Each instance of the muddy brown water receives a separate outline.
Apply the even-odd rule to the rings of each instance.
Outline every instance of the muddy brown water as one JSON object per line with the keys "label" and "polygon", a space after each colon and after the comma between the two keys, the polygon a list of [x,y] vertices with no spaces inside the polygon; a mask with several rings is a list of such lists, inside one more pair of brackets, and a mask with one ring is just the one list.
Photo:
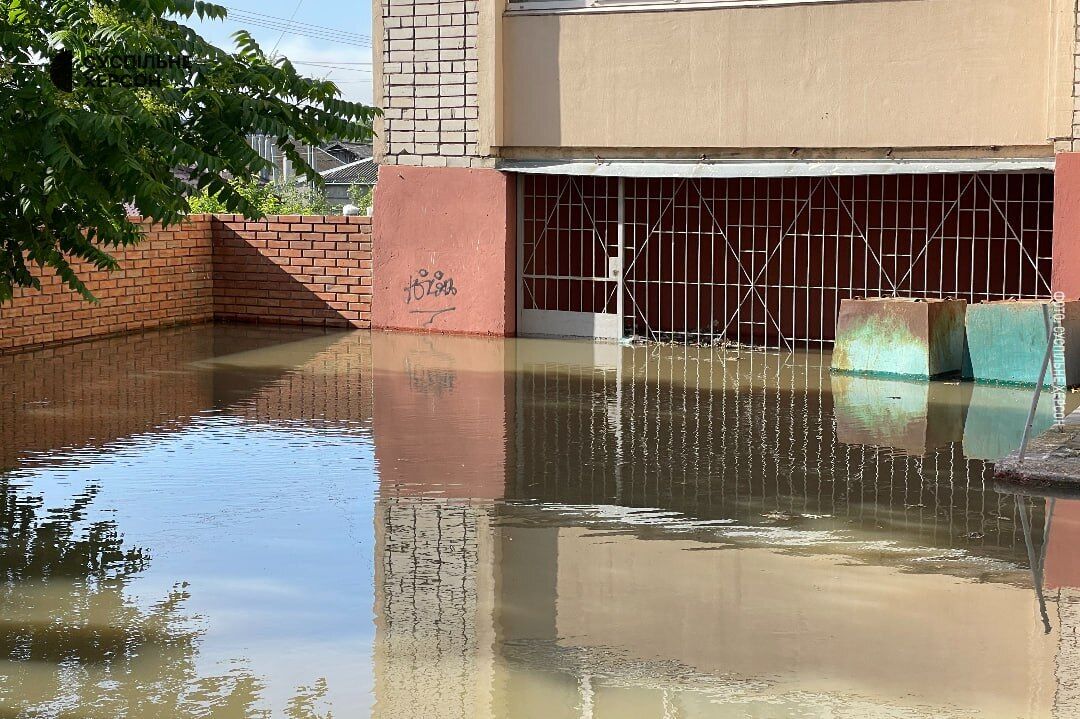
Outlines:
{"label": "muddy brown water", "polygon": [[220,325],[173,329],[0,358],[0,717],[967,717],[1078,717],[1080,707],[1080,503],[995,492],[990,463],[1018,445],[1031,393],[1013,388],[830,376],[827,357],[548,340],[504,340]]}

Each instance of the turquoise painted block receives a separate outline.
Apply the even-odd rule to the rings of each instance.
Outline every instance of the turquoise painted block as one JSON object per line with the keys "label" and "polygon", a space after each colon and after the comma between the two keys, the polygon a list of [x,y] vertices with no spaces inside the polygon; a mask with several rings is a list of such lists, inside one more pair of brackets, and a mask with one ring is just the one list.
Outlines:
{"label": "turquoise painted block", "polygon": [[[966,322],[966,338],[971,366],[971,377],[977,381],[1029,385],[1036,384],[1048,341],[1043,308],[1049,302],[1040,300],[1022,300],[981,303],[968,306]],[[1080,302],[1066,302],[1064,307],[1065,351],[1058,364],[1066,384],[1075,386],[1080,380],[1080,316]],[[1043,383],[1050,386],[1052,379],[1049,368]]]}
{"label": "turquoise painted block", "polygon": [[963,300],[892,298],[842,300],[837,322],[836,337],[832,358],[832,369],[839,372],[904,376],[926,378],[961,372],[964,359],[964,316],[967,302]]}
{"label": "turquoise painted block", "polygon": [[[1021,443],[1033,397],[1034,387],[1028,388],[983,384],[974,384],[963,435],[963,448],[966,458],[996,461],[1018,449]],[[1043,392],[1034,419],[1032,437],[1037,436],[1053,424],[1053,410],[1051,394]]]}

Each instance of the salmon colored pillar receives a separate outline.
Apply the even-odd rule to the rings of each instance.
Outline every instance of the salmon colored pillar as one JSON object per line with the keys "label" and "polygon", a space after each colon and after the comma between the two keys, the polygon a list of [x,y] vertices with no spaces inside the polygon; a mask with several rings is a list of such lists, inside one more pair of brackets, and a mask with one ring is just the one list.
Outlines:
{"label": "salmon colored pillar", "polygon": [[493,169],[482,169],[384,165],[379,168],[373,223],[373,275],[372,328],[511,336],[515,333],[516,300],[515,211],[516,199],[512,177]]}
{"label": "salmon colored pillar", "polygon": [[1080,299],[1080,152],[1057,153],[1054,183],[1054,220],[1052,274],[1051,283],[1053,291],[1064,293],[1066,299]]}
{"label": "salmon colored pillar", "polygon": [[1080,544],[1080,500],[1057,500],[1054,507],[1045,561],[1045,580],[1047,589],[1066,587],[1080,588],[1080,555],[1075,551]]}
{"label": "salmon colored pillar", "polygon": [[502,499],[510,469],[508,453],[514,432],[514,384],[506,369],[514,366],[513,344],[494,337],[458,336],[376,331],[371,333],[374,392],[374,427],[375,455],[379,468],[380,497],[437,497],[463,499]]}

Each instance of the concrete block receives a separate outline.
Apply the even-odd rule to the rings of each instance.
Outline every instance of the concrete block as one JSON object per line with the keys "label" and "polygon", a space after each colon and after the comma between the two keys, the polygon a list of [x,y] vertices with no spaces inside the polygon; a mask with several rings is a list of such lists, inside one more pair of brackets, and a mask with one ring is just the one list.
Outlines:
{"label": "concrete block", "polygon": [[832,359],[832,370],[840,372],[904,376],[928,378],[960,372],[963,366],[964,344],[964,317],[967,303],[963,300],[896,298],[872,298],[842,301],[837,321],[836,338]]}
{"label": "concrete block", "polygon": [[[1031,385],[1037,382],[1047,343],[1047,336],[1043,308],[1050,302],[1041,300],[1022,300],[979,303],[968,307],[966,323],[967,342],[971,363],[971,375],[976,381]],[[1080,301],[1069,301],[1064,303],[1065,348],[1063,361],[1058,364],[1064,371],[1066,385],[1080,384]],[[1053,382],[1048,368],[1043,384],[1049,385]]]}
{"label": "concrete block", "polygon": [[[990,461],[997,461],[1020,447],[1033,395],[1033,388],[984,384],[968,384],[973,388],[964,429],[963,450],[966,458]],[[1037,436],[1053,424],[1053,407],[1050,393],[1043,392],[1034,419],[1032,437]]]}
{"label": "concrete block", "polygon": [[925,380],[839,374],[831,378],[838,441],[844,444],[889,447],[910,455],[921,456],[962,439],[967,401],[972,387],[971,383],[929,381]]}

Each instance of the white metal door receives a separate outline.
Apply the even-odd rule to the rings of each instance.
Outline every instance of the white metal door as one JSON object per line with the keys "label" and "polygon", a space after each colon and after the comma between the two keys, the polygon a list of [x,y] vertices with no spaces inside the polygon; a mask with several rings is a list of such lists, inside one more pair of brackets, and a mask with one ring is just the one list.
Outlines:
{"label": "white metal door", "polygon": [[622,260],[623,211],[622,178],[518,175],[517,269],[517,326],[519,335],[577,337],[616,340],[623,336],[623,283]]}

